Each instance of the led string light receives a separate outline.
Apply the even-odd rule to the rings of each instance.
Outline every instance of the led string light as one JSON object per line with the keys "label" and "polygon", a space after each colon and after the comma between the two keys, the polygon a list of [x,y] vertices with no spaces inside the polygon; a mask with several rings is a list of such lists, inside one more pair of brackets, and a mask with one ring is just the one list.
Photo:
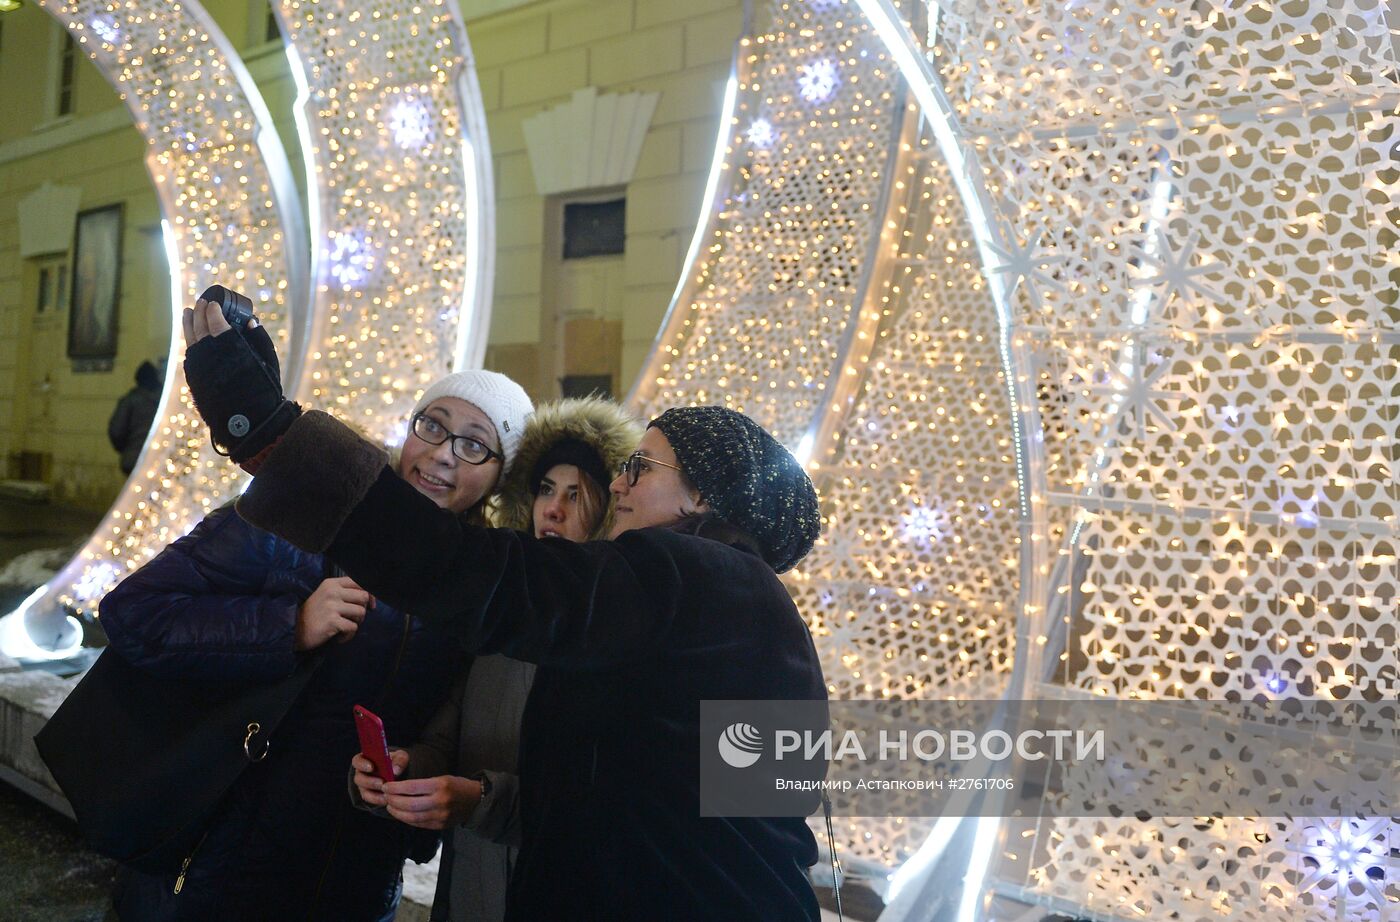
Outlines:
{"label": "led string light", "polygon": [[[841,364],[880,227],[877,204],[887,179],[897,89],[889,63],[869,34],[840,4],[765,3],[754,18],[775,25],[741,41],[735,106],[724,132],[720,185],[703,220],[709,230],[696,252],[631,399],[642,413],[677,404],[719,402],[748,413],[796,449],[825,405],[835,371]],[[820,61],[821,94],[804,91],[813,81],[808,68]]]}
{"label": "led string light", "polygon": [[314,297],[308,275],[302,216],[271,119],[233,51],[199,4],[81,2],[45,3],[120,92],[149,146],[147,161],[166,217],[166,247],[175,271],[172,360],[159,423],[117,503],[79,556],[21,607],[21,614],[52,656],[71,653],[79,638],[65,614],[90,611],[113,584],[238,491],[245,477],[213,452],[181,381],[179,310],[215,279],[252,296],[283,357],[284,383],[298,400],[339,412],[373,436],[402,439],[402,419],[425,384],[454,367],[479,362],[485,345],[492,261],[482,225],[492,215],[489,152],[465,133],[484,135],[484,116],[456,3],[392,4],[367,12],[327,3],[287,3],[280,9],[285,33],[304,47],[288,47],[292,71],[316,112],[299,114],[313,200]]}
{"label": "led string light", "polygon": [[[724,125],[708,212],[667,321],[632,399],[645,414],[676,403],[722,402],[755,416],[806,458],[823,499],[825,531],[813,553],[785,579],[813,630],[834,698],[998,696],[1009,674],[1020,561],[1018,491],[996,317],[957,194],[925,137],[896,105],[899,84],[875,34],[842,3],[771,3],[754,11],[761,28],[741,44],[739,67]],[[929,820],[856,818],[838,823],[846,855],[881,877],[902,864],[929,835]]]}
{"label": "led string light", "polygon": [[[928,134],[914,132],[902,141],[896,205],[881,239],[892,255],[862,310],[876,317],[870,351],[862,367],[851,364],[842,372],[858,380],[847,399],[833,404],[829,444],[818,444],[810,469],[823,501],[824,531],[812,553],[785,579],[813,629],[833,698],[996,699],[1005,694],[1012,667],[1021,557],[1017,476],[996,315],[959,195]],[[850,853],[892,871],[900,869],[929,838],[935,824],[931,818],[848,819],[843,825]]]}
{"label": "led string light", "polygon": [[460,11],[454,0],[393,0],[370,7],[336,0],[281,0],[273,5],[291,48],[289,61],[299,87],[297,124],[314,184],[312,199],[315,324],[310,335],[309,373],[298,397],[313,406],[330,410],[378,440],[395,445],[404,435],[403,419],[426,386],[447,371],[481,363],[488,329],[492,258],[485,229],[492,213],[489,152],[472,137],[485,138],[485,120]]}

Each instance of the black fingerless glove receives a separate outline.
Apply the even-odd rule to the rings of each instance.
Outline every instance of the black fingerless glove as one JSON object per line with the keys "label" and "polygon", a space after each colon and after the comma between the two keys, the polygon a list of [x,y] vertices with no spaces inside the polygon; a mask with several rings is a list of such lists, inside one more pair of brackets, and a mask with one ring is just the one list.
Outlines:
{"label": "black fingerless glove", "polygon": [[235,329],[199,340],[187,349],[184,365],[186,380],[197,409],[210,428],[216,448],[240,464],[255,458],[275,443],[301,413],[301,407],[283,397],[276,351],[265,328],[257,326],[242,331]]}

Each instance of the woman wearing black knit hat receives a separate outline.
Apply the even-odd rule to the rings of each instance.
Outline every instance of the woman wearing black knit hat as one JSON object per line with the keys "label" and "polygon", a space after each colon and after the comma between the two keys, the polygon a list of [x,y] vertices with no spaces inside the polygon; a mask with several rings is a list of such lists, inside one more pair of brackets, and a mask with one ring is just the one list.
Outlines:
{"label": "woman wearing black knit hat", "polygon": [[[520,841],[518,754],[521,722],[535,673],[535,665],[500,655],[477,655],[419,741],[390,755],[398,781],[384,785],[367,759],[355,756],[353,778],[360,800],[411,826],[444,832],[444,846],[431,917],[434,922],[489,922],[504,919],[507,886]],[[528,420],[504,482],[495,499],[495,521],[502,526],[571,541],[602,539],[612,526],[608,489],[612,473],[627,459],[643,431],[638,421],[612,401],[586,397],[539,405]]]}
{"label": "woman wearing black knit hat", "polygon": [[[774,571],[795,565],[813,545],[820,525],[816,497],[802,466],[763,429],[739,414],[719,408],[673,409],[656,420],[612,486],[618,504],[613,540],[572,543],[506,530],[462,526],[405,487],[364,439],[325,413],[303,413],[270,386],[257,351],[224,321],[216,305],[198,304],[189,318],[186,375],[197,407],[235,459],[257,474],[238,504],[247,519],[311,550],[322,550],[377,596],[451,628],[467,650],[499,653],[538,664],[520,747],[522,848],[511,880],[506,918],[515,922],[573,919],[656,920],[818,920],[819,910],[805,870],[817,860],[816,842],[803,817],[702,817],[699,760],[716,742],[700,738],[700,703],[707,700],[826,700],[826,687],[810,632]],[[230,420],[249,422],[242,440],[232,436]]]}

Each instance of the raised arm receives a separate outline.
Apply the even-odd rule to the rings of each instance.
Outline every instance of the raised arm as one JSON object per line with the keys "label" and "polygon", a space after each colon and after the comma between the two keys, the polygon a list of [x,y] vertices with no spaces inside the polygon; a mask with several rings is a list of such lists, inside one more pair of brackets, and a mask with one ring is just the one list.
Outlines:
{"label": "raised arm", "polygon": [[323,550],[367,591],[425,620],[449,624],[466,649],[499,652],[530,662],[583,667],[613,663],[638,656],[669,629],[679,607],[680,574],[667,544],[638,531],[614,541],[577,544],[555,539],[539,540],[515,531],[471,527],[422,496],[384,466],[385,454],[328,415],[313,411],[300,416],[265,460],[238,505],[246,519],[309,550]]}
{"label": "raised arm", "polygon": [[680,576],[663,543],[631,534],[618,541],[577,544],[467,526],[404,483],[386,467],[387,454],[323,412],[304,413],[281,393],[271,340],[260,326],[232,329],[216,304],[202,299],[184,314],[187,385],[214,439],[256,479],[239,502],[239,512],[250,522],[307,550],[326,553],[368,591],[426,620],[450,623],[466,649],[500,652],[531,662],[582,666],[601,665],[637,656],[669,629],[678,609]]}

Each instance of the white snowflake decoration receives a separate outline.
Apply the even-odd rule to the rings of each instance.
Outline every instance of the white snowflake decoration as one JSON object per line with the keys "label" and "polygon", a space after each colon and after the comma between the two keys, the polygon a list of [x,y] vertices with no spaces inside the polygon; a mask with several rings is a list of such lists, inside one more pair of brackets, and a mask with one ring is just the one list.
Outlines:
{"label": "white snowflake decoration", "polygon": [[372,254],[370,248],[362,234],[358,233],[334,234],[330,255],[331,266],[330,273],[342,286],[353,288],[363,285],[368,279],[372,262]]}
{"label": "white snowflake decoration", "polygon": [[121,31],[110,16],[100,15],[93,18],[90,23],[91,30],[104,42],[110,45],[117,44],[121,36]]}
{"label": "white snowflake decoration", "polygon": [[397,145],[401,148],[409,150],[416,150],[424,146],[430,135],[432,123],[429,113],[423,103],[415,99],[409,98],[396,103],[390,111],[388,121],[389,128]]}
{"label": "white snowflake decoration", "polygon": [[838,67],[832,60],[823,58],[806,65],[799,66],[798,71],[799,90],[803,98],[810,103],[816,103],[826,100],[835,92],[838,80]]}
{"label": "white snowflake decoration", "polygon": [[745,133],[746,138],[750,145],[756,148],[770,148],[778,136],[769,120],[760,118],[752,122]]}

